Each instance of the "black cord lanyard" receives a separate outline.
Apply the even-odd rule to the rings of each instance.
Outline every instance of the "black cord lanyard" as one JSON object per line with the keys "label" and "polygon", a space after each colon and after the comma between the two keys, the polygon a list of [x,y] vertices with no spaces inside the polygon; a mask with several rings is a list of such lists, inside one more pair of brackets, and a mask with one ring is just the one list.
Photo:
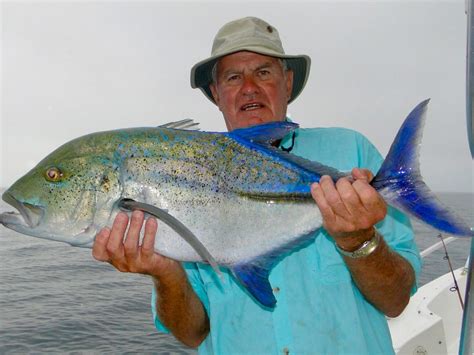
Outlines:
{"label": "black cord lanyard", "polygon": [[291,152],[292,148],[293,149],[295,142],[295,135],[296,135],[294,131],[292,134],[292,136],[291,145],[287,148],[282,146],[280,141],[279,149],[280,148],[282,150],[286,152]]}

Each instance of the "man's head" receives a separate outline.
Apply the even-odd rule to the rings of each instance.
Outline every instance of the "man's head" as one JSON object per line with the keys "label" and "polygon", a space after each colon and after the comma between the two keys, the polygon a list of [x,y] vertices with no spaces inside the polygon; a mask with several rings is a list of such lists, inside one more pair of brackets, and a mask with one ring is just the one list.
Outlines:
{"label": "man's head", "polygon": [[215,37],[211,57],[196,64],[191,71],[191,86],[195,88],[199,87],[208,98],[217,105],[222,112],[229,130],[267,122],[284,120],[286,114],[287,104],[293,101],[301,92],[306,82],[309,73],[310,59],[307,55],[290,56],[285,54],[277,30],[263,20],[251,16],[228,23],[221,28]]}
{"label": "man's head", "polygon": [[229,131],[236,129],[273,121],[281,121],[286,117],[287,104],[290,98],[293,84],[293,72],[287,69],[281,59],[246,51],[240,51],[220,58],[215,65],[215,80],[209,85],[215,102],[223,114]]}

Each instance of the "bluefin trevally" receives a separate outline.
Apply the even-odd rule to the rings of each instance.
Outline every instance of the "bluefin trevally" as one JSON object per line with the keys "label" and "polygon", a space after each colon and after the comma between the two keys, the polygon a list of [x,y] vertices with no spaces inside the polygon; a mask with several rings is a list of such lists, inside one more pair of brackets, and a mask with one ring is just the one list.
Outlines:
{"label": "bluefin trevally", "polygon": [[[133,200],[154,207],[167,218],[160,226],[155,245],[156,252],[179,261],[211,262],[230,269],[236,278],[263,306],[273,308],[276,302],[268,278],[269,272],[277,260],[288,251],[310,241],[322,224],[322,218],[310,192],[310,185],[326,173],[336,180],[348,174],[277,149],[270,144],[293,131],[299,126],[290,122],[274,122],[224,133],[194,131],[164,127],[126,129],[94,133],[73,140],[58,148],[4,192],[3,199],[19,211],[0,214],[0,223],[18,232],[32,236],[66,242],[76,246],[91,247],[96,234],[102,227],[111,225],[123,201]],[[418,156],[428,99],[414,108],[401,127],[382,166],[371,183],[388,202],[443,232],[461,236],[474,236],[473,231],[440,203],[422,180],[419,169]]]}

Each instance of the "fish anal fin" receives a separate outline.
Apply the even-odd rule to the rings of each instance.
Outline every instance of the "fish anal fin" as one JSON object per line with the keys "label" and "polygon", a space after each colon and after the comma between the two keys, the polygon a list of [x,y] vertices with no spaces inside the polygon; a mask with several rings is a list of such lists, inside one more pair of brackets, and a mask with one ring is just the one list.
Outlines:
{"label": "fish anal fin", "polygon": [[275,308],[276,302],[271,285],[268,279],[269,275],[269,269],[253,264],[247,264],[234,265],[231,269],[234,275],[252,296],[263,306],[271,309]]}
{"label": "fish anal fin", "polygon": [[313,241],[316,235],[313,230],[285,244],[265,254],[259,256],[252,260],[233,265],[229,267],[235,277],[240,283],[253,297],[257,301],[263,306],[271,310],[275,308],[276,302],[269,279],[270,270],[274,268],[276,264],[291,253],[296,252]]}

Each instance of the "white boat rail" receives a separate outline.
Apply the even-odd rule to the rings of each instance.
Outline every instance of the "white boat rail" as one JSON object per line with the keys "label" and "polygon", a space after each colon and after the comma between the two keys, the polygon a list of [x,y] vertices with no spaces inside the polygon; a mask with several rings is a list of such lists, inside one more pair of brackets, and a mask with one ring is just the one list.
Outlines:
{"label": "white boat rail", "polygon": [[[397,355],[428,354],[457,354],[460,346],[460,337],[462,326],[462,319],[463,309],[459,298],[454,296],[454,292],[459,288],[459,294],[464,294],[466,289],[468,270],[466,266],[445,274],[421,287],[411,299],[407,307],[399,317],[388,319],[394,349]],[[443,239],[424,250],[420,254],[424,258],[443,247]],[[444,239],[444,245],[460,239],[451,237]]]}

